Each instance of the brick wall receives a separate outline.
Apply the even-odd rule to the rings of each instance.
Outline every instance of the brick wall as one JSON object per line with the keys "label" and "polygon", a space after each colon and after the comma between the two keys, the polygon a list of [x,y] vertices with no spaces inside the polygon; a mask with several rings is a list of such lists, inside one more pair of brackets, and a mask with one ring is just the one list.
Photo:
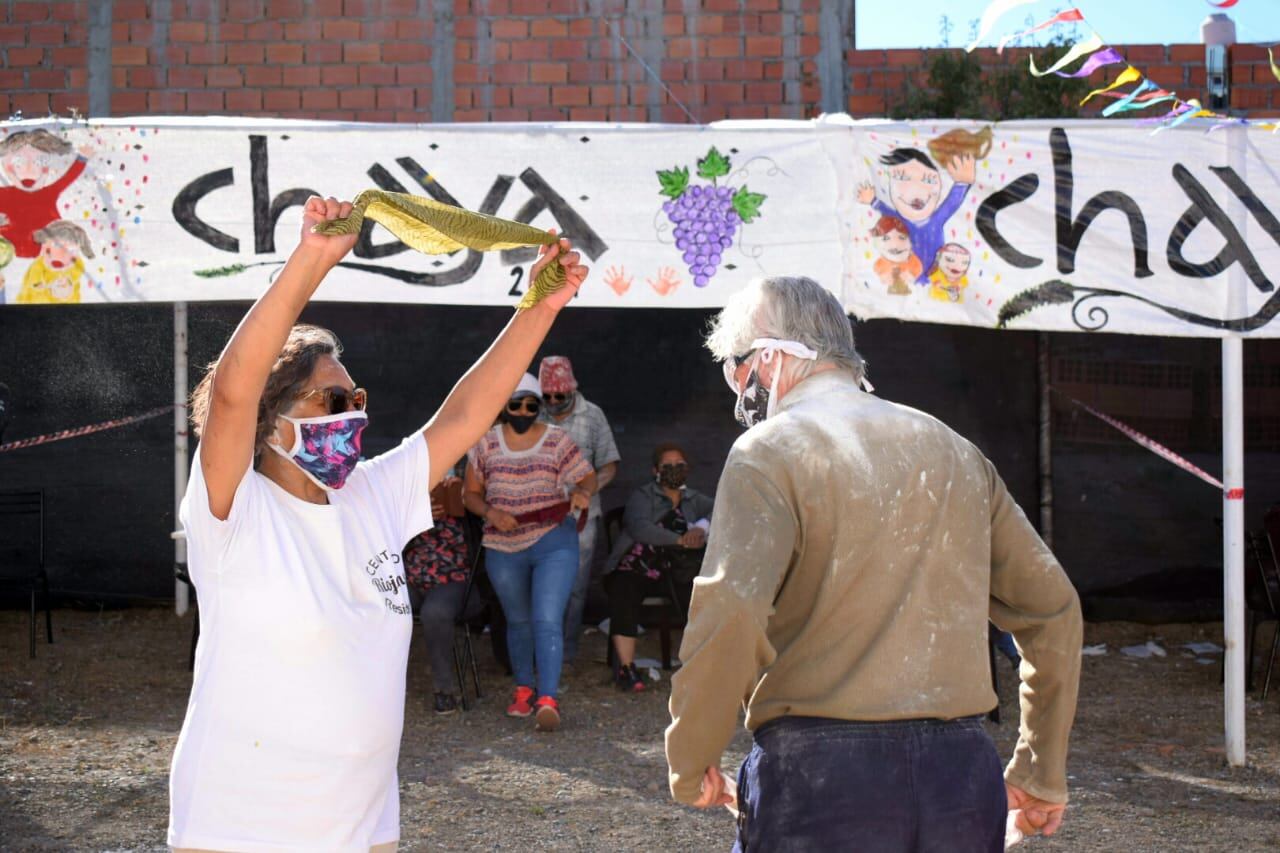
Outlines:
{"label": "brick wall", "polygon": [[[928,50],[852,50],[852,31],[834,34],[827,19],[825,38],[837,41],[835,78],[845,90],[823,94],[818,63],[825,61],[819,0],[243,0],[105,0],[110,12],[95,23],[86,0],[0,0],[0,114],[37,116],[49,113],[250,115],[372,121],[554,121],[558,120],[689,121],[681,101],[697,119],[813,116],[833,100],[856,116],[881,115],[900,97],[907,79],[921,80]],[[1205,77],[1201,45],[1130,45],[1120,50],[1155,82],[1186,97],[1202,96]],[[1280,112],[1280,92],[1261,46],[1240,44],[1232,49],[1232,108],[1262,114]],[[1017,50],[1000,57],[989,49],[976,52],[984,65],[1026,60]]]}
{"label": "brick wall", "polygon": [[[20,111],[27,117],[78,110],[81,114],[228,114],[394,122],[603,120],[683,122],[690,120],[679,100],[700,122],[728,118],[803,118],[843,107],[856,116],[882,115],[901,94],[907,78],[921,79],[928,50],[853,50],[850,0],[580,0],[0,0],[0,116]],[[1204,96],[1203,48],[1199,45],[1134,45],[1120,49],[1153,80],[1185,97]],[[1240,110],[1280,112],[1280,91],[1260,46],[1239,45],[1232,49],[1232,107]],[[1025,62],[1025,52],[977,51],[982,63]],[[823,79],[840,92],[822,92]]]}
{"label": "brick wall", "polygon": [[94,85],[107,94],[110,114],[230,114],[394,122],[571,120],[688,121],[688,116],[643,68],[645,62],[699,120],[816,115],[819,0],[629,0],[111,0],[109,20],[98,24],[105,49],[95,60],[90,3],[80,0],[0,0],[0,115],[20,110],[29,117],[74,109],[89,115]]}
{"label": "brick wall", "polygon": [[[854,116],[877,116],[886,114],[891,105],[900,101],[908,80],[922,86],[930,50],[896,49],[892,50],[851,50],[846,52],[847,111]],[[1197,98],[1207,104],[1204,46],[1199,44],[1137,45],[1115,46],[1122,55],[1156,84],[1177,94],[1184,99]],[[1270,70],[1266,49],[1259,45],[1239,44],[1232,47],[1229,54],[1232,110],[1262,116],[1280,114],[1280,85]],[[1012,49],[999,56],[993,49],[977,49],[974,54],[984,69],[1014,64],[1025,69],[1028,51]],[[1085,114],[1095,113],[1111,101],[1096,97],[1086,108]],[[1113,80],[1120,66],[1110,66],[1106,84]],[[1102,72],[1096,72],[1092,80],[1104,86]]]}

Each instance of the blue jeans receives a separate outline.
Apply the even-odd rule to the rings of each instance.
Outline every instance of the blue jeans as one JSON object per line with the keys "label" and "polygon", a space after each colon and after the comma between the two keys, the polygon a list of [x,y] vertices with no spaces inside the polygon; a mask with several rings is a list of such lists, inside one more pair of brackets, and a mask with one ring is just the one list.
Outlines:
{"label": "blue jeans", "polygon": [[739,833],[735,851],[855,850],[864,853],[1003,853],[1007,800],[999,758],[979,719],[854,722],[820,718],[784,717],[768,722],[755,731],[755,744],[739,772]]}
{"label": "blue jeans", "polygon": [[571,517],[522,552],[506,553],[486,548],[486,568],[507,620],[507,642],[516,686],[534,686],[534,665],[536,656],[537,670],[536,688],[539,695],[556,697],[564,654],[563,622],[566,606],[578,572],[578,539],[575,520]]}

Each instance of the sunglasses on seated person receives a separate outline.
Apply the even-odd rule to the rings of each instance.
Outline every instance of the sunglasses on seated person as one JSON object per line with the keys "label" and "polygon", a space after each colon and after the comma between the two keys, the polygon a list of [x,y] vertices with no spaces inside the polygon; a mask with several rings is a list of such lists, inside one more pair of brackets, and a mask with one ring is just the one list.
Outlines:
{"label": "sunglasses on seated person", "polygon": [[300,393],[296,399],[305,400],[315,396],[321,396],[324,407],[327,414],[334,415],[340,414],[354,410],[365,411],[367,403],[367,391],[362,388],[347,389],[341,386],[330,387],[313,389]]}
{"label": "sunglasses on seated person", "polygon": [[564,402],[572,397],[572,393],[564,393],[557,392],[553,393],[543,393],[542,397],[544,401],[550,404],[558,404]]}
{"label": "sunglasses on seated person", "polygon": [[540,409],[540,405],[536,398],[527,397],[514,400],[508,402],[506,409],[510,414],[519,414],[523,412],[536,415]]}

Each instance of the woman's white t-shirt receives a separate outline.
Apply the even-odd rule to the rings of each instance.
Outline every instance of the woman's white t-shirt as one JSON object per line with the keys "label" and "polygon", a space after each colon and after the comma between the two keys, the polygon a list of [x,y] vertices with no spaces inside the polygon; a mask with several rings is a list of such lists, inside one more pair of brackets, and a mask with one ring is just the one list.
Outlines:
{"label": "woman's white t-shirt", "polygon": [[431,527],[428,448],[420,431],[393,450],[357,466],[342,489],[329,494],[329,505],[314,505],[294,497],[254,470],[247,471],[225,522],[211,515],[198,452],[180,514],[187,536],[189,570],[198,592],[201,627],[188,710],[171,765],[169,846],[242,851],[358,851],[399,839],[397,760],[403,722],[406,670],[412,621],[400,551],[410,538]]}

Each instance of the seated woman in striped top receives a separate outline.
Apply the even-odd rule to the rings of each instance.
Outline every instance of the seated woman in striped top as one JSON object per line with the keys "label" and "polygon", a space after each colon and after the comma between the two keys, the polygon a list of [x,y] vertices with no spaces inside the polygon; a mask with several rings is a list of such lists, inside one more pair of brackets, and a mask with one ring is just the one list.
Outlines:
{"label": "seated woman in striped top", "polygon": [[516,686],[508,716],[527,717],[536,712],[537,729],[553,732],[560,724],[557,696],[563,656],[563,617],[577,575],[578,551],[577,516],[585,521],[590,499],[596,488],[596,475],[565,429],[537,422],[541,393],[537,379],[526,373],[500,416],[501,423],[489,431],[471,451],[464,487],[464,503],[469,511],[483,517],[486,568],[508,622],[507,640]]}

